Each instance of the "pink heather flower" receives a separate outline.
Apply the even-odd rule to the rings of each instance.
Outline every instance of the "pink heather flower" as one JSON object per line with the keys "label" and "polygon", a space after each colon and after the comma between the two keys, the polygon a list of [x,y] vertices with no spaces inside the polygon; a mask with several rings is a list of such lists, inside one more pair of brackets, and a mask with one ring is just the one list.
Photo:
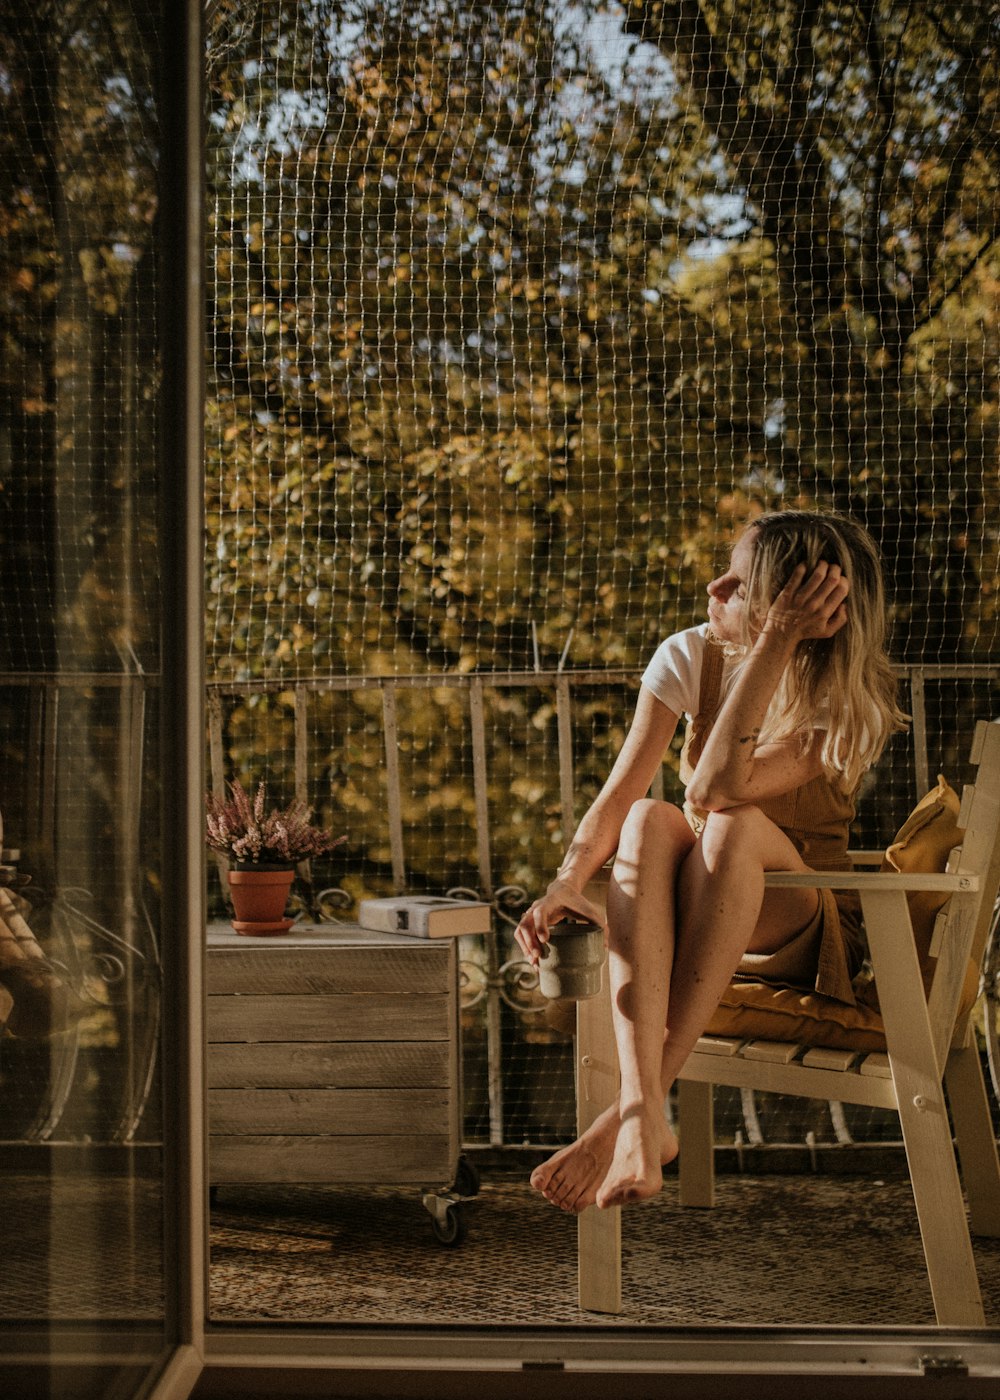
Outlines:
{"label": "pink heather flower", "polygon": [[209,794],[206,800],[206,841],[209,847],[239,862],[288,865],[329,852],[345,840],[311,823],[311,809],[299,799],[294,799],[283,811],[275,808],[266,814],[264,781],[260,782],[252,802],[239,780],[230,784],[230,798],[221,799]]}

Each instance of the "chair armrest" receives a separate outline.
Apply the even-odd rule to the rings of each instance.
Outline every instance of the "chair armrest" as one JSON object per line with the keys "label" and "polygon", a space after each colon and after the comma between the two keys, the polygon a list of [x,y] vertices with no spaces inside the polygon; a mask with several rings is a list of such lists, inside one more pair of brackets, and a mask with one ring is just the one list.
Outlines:
{"label": "chair armrest", "polygon": [[971,874],[813,871],[771,871],[765,873],[765,886],[771,888],[812,888],[893,891],[924,891],[971,892],[979,889],[979,877]]}

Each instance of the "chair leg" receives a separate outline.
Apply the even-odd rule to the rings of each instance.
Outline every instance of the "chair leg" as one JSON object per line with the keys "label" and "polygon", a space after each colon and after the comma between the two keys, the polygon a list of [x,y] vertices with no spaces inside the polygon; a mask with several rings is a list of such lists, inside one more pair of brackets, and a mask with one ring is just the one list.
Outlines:
{"label": "chair leg", "polygon": [[948,1115],[914,943],[906,897],[902,891],[862,891],[861,898],[885,1025],[890,1064],[937,1322],[943,1326],[985,1326],[985,1319]]}
{"label": "chair leg", "polygon": [[684,1207],[713,1207],[715,1203],[713,1088],[712,1084],[682,1079],[678,1083],[678,1102],[681,1144],[679,1163],[679,1202]]}
{"label": "chair leg", "polygon": [[1000,1236],[1000,1161],[991,1123],[989,1107],[979,1054],[972,1040],[966,1047],[950,1051],[946,1066],[945,1078],[955,1129],[961,1167],[969,1204],[970,1226],[973,1235]]}
{"label": "chair leg", "polygon": [[[598,996],[577,1003],[576,1073],[577,1130],[582,1133],[619,1095],[619,1076],[606,965],[603,988]],[[617,1207],[605,1210],[590,1206],[578,1218],[578,1303],[582,1310],[613,1314],[622,1312],[621,1265],[621,1210]]]}
{"label": "chair leg", "polygon": [[944,1098],[938,1087],[928,1083],[926,1093],[900,1097],[899,1112],[937,1323],[943,1326],[985,1326],[985,1320],[968,1225]]}

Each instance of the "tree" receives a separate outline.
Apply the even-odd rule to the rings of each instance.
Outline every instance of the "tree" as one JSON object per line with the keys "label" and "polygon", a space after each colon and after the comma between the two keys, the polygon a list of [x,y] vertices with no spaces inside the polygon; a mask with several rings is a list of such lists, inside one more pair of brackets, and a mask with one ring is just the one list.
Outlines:
{"label": "tree", "polygon": [[[562,4],[523,0],[497,5],[264,0],[223,10],[213,37],[210,179],[213,196],[209,437],[211,664],[218,679],[487,671],[555,664],[638,667],[667,630],[699,620],[705,583],[734,526],[776,503],[831,504],[862,516],[881,539],[897,587],[898,654],[906,660],[989,656],[997,631],[995,10],[895,3]],[[471,867],[469,769],[453,700],[415,690],[407,703],[414,778],[408,814],[428,881]],[[523,690],[497,727],[497,756],[521,751],[497,800],[503,868],[536,879],[559,836],[554,787],[527,736],[551,731],[551,697]],[[319,701],[316,733],[350,734],[349,756],[329,745],[317,781],[375,832],[381,761],[377,695],[350,701]],[[292,723],[281,699],[234,718],[233,751],[244,764],[273,759]],[[604,771],[627,712],[619,696],[581,717],[577,758],[590,786]]]}
{"label": "tree", "polygon": [[839,507],[862,514],[882,540],[897,587],[900,645],[904,656],[987,657],[995,651],[997,566],[996,393],[997,140],[1000,16],[996,5],[797,0],[776,6],[756,3],[632,3],[624,28],[659,46],[685,80],[707,141],[716,145],[753,210],[757,234],[769,251],[782,315],[776,347],[786,370],[780,375],[782,476],[808,483]]}

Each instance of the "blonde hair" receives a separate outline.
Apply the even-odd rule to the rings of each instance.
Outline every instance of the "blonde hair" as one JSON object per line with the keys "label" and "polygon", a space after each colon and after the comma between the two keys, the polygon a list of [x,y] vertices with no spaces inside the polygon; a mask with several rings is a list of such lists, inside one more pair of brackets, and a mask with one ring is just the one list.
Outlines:
{"label": "blonde hair", "polygon": [[761,738],[764,742],[812,733],[816,714],[827,711],[829,719],[821,754],[822,765],[850,793],[856,789],[864,772],[876,762],[892,732],[905,728],[908,718],[896,704],[896,679],[886,653],[887,617],[881,563],[874,541],[865,529],[845,516],[786,510],[765,515],[753,521],[753,553],[746,585],[744,646],[752,643],[751,627],[762,624],[768,609],[799,563],[810,572],[822,561],[838,564],[849,582],[846,624],[831,638],[805,640],[798,645],[776,693]]}

